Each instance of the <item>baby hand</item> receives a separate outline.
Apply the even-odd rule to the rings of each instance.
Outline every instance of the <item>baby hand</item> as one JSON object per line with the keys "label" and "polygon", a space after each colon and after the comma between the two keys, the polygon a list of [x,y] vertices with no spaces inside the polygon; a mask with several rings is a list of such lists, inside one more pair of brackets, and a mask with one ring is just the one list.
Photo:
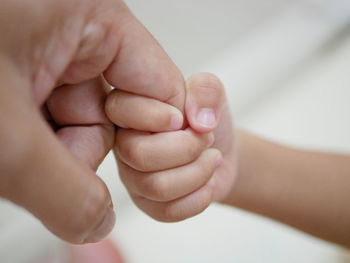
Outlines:
{"label": "baby hand", "polygon": [[120,176],[136,205],[142,210],[157,220],[168,222],[179,221],[195,215],[206,209],[212,201],[221,201],[228,195],[232,188],[236,174],[235,150],[232,123],[223,87],[220,81],[213,75],[206,73],[201,73],[190,78],[187,83],[187,96],[185,108],[185,114],[189,127],[182,130],[176,130],[183,126],[183,120],[181,112],[165,103],[149,98],[139,96],[116,90],[109,95],[106,105],[106,111],[109,118],[121,128],[117,131],[115,150],[117,157]]}

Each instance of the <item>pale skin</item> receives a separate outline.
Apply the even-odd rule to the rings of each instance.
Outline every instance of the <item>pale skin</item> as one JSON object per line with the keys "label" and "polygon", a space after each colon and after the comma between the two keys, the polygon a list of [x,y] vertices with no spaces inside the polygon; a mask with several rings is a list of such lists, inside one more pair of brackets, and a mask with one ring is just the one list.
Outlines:
{"label": "pale skin", "polygon": [[1,153],[0,158],[0,197],[7,199],[23,207],[34,215],[53,233],[64,240],[76,244],[96,242],[104,238],[113,228],[115,221],[114,211],[109,192],[102,180],[94,172],[115,143],[115,127],[106,117],[104,110],[104,103],[111,85],[123,90],[161,101],[169,107],[168,115],[164,116],[163,122],[172,124],[171,129],[180,129],[183,121],[182,111],[184,106],[185,86],[181,73],[155,40],[137,20],[121,0],[42,0],[20,1],[6,0],[1,2],[0,15],[0,119],[1,123],[0,136]]}
{"label": "pale skin", "polygon": [[[212,202],[218,202],[253,212],[279,221],[315,236],[350,248],[350,210],[348,205],[350,198],[350,156],[306,151],[275,144],[240,130],[234,130],[223,87],[219,80],[211,74],[203,73],[191,77],[187,84],[187,96],[185,106],[185,112],[190,132],[178,131],[158,133],[148,133],[165,130],[162,126],[157,127],[159,115],[155,108],[163,109],[164,105],[144,97],[128,95],[122,95],[120,91],[113,91],[107,100],[106,111],[110,119],[122,128],[118,130],[115,151],[118,159],[120,175],[133,200],[138,207],[152,217],[160,221],[171,222],[182,220],[200,213]],[[200,117],[198,113],[201,108],[208,115]],[[143,112],[145,115],[133,114],[132,107],[135,112]]]}
{"label": "pale skin", "polygon": [[[350,247],[349,221],[349,157],[345,156],[306,152],[276,145],[242,132],[234,132],[221,85],[214,76],[202,75],[189,81],[186,100],[182,75],[157,43],[129,11],[121,0],[98,0],[16,1],[3,1],[0,13],[0,77],[1,81],[0,94],[0,143],[2,151],[0,157],[0,196],[20,205],[38,217],[48,229],[64,240],[77,244],[100,241],[114,226],[114,214],[107,186],[94,174],[97,167],[114,144],[122,178],[136,204],[154,218],[164,221],[178,221],[200,213],[214,200],[268,216],[325,239]],[[105,111],[117,126],[134,129],[119,129],[115,144],[114,127],[104,114],[103,105],[110,86],[105,83],[118,87],[109,98]],[[182,111],[190,124],[186,132],[178,129],[188,126],[183,123]],[[197,113],[202,107],[206,115],[201,117],[202,123],[197,120]],[[214,109],[216,118],[210,117],[208,109]],[[122,100],[114,99],[123,90]],[[48,122],[55,127],[54,133]]]}

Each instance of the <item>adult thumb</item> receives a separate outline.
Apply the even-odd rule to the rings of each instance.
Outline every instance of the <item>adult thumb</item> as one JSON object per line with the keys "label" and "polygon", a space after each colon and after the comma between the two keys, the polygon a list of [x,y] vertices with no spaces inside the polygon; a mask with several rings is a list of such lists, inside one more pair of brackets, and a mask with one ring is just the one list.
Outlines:
{"label": "adult thumb", "polygon": [[69,242],[77,244],[91,242],[97,242],[110,232],[114,224],[115,218],[109,193],[103,181],[96,176],[93,170],[75,157],[57,138],[45,122],[36,106],[25,89],[19,87],[25,86],[17,79],[12,78],[8,83],[10,88],[1,89],[0,103],[1,107],[0,118],[2,125],[0,131],[0,143],[1,147],[0,162],[0,196],[9,200],[25,208],[34,215],[52,232],[59,237]]}
{"label": "adult thumb", "polygon": [[208,73],[199,73],[190,77],[187,81],[187,83],[186,114],[189,124],[191,128],[200,133],[205,133],[213,131],[217,127],[225,100],[225,95],[223,86],[221,82],[215,75]]}

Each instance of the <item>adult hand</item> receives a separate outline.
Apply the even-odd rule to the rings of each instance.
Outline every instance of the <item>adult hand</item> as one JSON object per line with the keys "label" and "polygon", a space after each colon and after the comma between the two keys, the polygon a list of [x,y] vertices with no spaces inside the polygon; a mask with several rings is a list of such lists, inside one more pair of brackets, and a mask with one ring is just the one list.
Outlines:
{"label": "adult hand", "polygon": [[[157,43],[131,13],[121,0],[16,0],[4,0],[0,12],[0,84],[0,119],[1,123],[0,136],[1,153],[0,158],[0,196],[10,200],[25,208],[39,218],[48,229],[61,238],[72,243],[97,242],[112,230],[115,218],[109,193],[104,183],[95,175],[95,171],[114,143],[114,128],[104,115],[104,101],[110,84],[123,91],[148,97],[165,102],[170,105],[166,110],[172,112],[164,120],[164,129],[176,129],[182,126],[183,118],[181,113],[184,102],[184,85],[182,75]],[[48,121],[55,127],[50,128]]]}

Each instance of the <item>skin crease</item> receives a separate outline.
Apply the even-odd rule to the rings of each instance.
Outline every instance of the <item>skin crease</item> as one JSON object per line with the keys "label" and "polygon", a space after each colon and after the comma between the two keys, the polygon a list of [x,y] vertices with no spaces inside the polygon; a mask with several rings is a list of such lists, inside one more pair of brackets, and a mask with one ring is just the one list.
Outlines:
{"label": "skin crease", "polygon": [[[206,73],[201,73],[190,78],[187,82],[186,116],[191,127],[182,135],[178,132],[148,133],[127,129],[120,129],[117,134],[115,151],[118,159],[120,177],[129,191],[131,196],[138,207],[157,220],[171,222],[182,220],[200,213],[213,201],[221,201],[229,195],[236,178],[236,149],[233,137],[233,126],[223,87],[220,81],[213,75]],[[111,93],[107,101],[107,112],[110,119],[118,120],[132,128],[144,126],[151,122],[154,129],[153,123],[159,123],[158,129],[162,130],[161,122],[157,122],[159,115],[151,115],[147,118],[143,118],[136,114],[124,114],[131,96],[121,96],[117,98]],[[196,117],[201,108],[209,108],[213,108],[217,112],[216,121],[213,126],[213,131],[208,133],[212,128],[207,126],[203,126],[196,121]],[[211,135],[210,143],[189,144],[189,139],[196,140],[207,134]],[[139,112],[143,111],[143,107],[148,104],[148,98],[138,98]],[[157,165],[146,169],[142,166],[143,162]],[[116,103],[115,100],[126,100],[122,103]],[[178,141],[177,136],[187,136]],[[124,112],[119,108],[125,108]],[[195,153],[189,156],[189,152]],[[131,151],[129,149],[140,149]],[[148,120],[154,118],[152,122]]]}
{"label": "skin crease", "polygon": [[[114,143],[114,126],[104,117],[103,104],[109,88],[105,81],[122,91],[148,97],[165,103],[172,109],[184,110],[185,100],[184,81],[179,71],[160,47],[120,0],[96,0],[16,1],[4,0],[0,12],[0,77],[1,81],[0,98],[1,112],[0,144],[2,149],[0,157],[0,195],[25,208],[39,218],[48,229],[61,238],[72,243],[96,242],[104,237],[113,227],[113,217],[106,217],[112,210],[111,200],[106,186],[95,174],[95,169]],[[195,138],[200,137],[197,133],[214,131],[216,138],[213,146],[221,149],[194,147],[193,154],[182,165],[191,165],[194,171],[205,176],[205,180],[201,178],[193,191],[184,196],[178,191],[173,191],[174,196],[166,196],[161,193],[169,188],[169,182],[163,178],[159,185],[160,171],[140,172],[135,165],[132,173],[151,179],[139,181],[150,183],[147,190],[159,192],[151,201],[147,193],[131,194],[136,204],[147,213],[159,220],[166,221],[182,220],[201,212],[214,200],[219,200],[275,219],[317,236],[350,247],[348,198],[349,200],[349,156],[344,156],[301,151],[275,145],[245,133],[240,133],[239,145],[229,122],[228,110],[223,109],[223,123],[203,127],[194,121],[199,109],[211,107],[216,104],[202,97],[198,94],[205,102],[197,101],[199,108],[186,103],[186,114]],[[44,119],[41,110],[43,106],[48,106],[48,117],[63,122],[55,134]],[[84,97],[89,103],[75,103],[75,89],[85,86],[91,96]],[[88,118],[82,119],[84,109],[73,105],[92,104],[97,106]],[[134,163],[148,151],[141,139],[138,143]],[[214,78],[200,80],[203,93],[210,92]],[[128,167],[118,160],[124,183],[128,185]],[[171,178],[180,171],[170,163],[170,158],[163,170],[173,170]],[[169,130],[162,120],[159,131]],[[201,169],[203,158],[208,165],[205,171]],[[65,116],[64,108],[71,108],[70,116]],[[222,163],[218,170],[212,173],[214,165]],[[67,91],[63,99],[56,99]],[[122,140],[118,141],[127,144],[130,140]],[[149,133],[153,138],[161,135]],[[124,126],[135,127],[124,122]],[[107,113],[116,112],[112,108]],[[235,165],[238,157],[239,166]],[[171,120],[173,115],[165,119]],[[88,154],[96,151],[96,155]]]}
{"label": "skin crease", "polygon": [[[289,225],[307,233],[346,247],[350,247],[350,211],[347,206],[350,195],[350,157],[346,155],[307,151],[279,145],[240,130],[234,132],[222,85],[216,77],[206,72],[192,76],[187,83],[187,92],[185,112],[193,138],[212,131],[214,135],[214,142],[203,147],[193,145],[192,149],[198,158],[186,156],[187,148],[170,137],[177,136],[178,132],[149,133],[127,129],[118,130],[116,144],[120,176],[136,205],[151,217],[164,222],[172,222],[186,219],[201,212],[213,201],[239,208],[265,216]],[[149,118],[154,118],[153,123],[157,121],[158,115],[150,115],[146,120],[138,115],[128,114],[127,118],[122,114],[127,111],[125,106],[130,97],[122,96],[127,101],[108,105],[112,100],[106,100],[110,119],[121,120],[132,129],[136,122],[138,127],[146,127]],[[145,171],[139,164],[146,156],[149,163],[156,162],[158,167]],[[216,122],[206,123],[214,118],[212,117],[199,118],[198,114],[203,108],[207,113],[212,109],[215,114]],[[138,146],[143,151],[125,152],[142,133],[142,140],[138,140]],[[148,155],[151,148],[157,148],[157,154]],[[138,99],[140,108],[149,104]],[[178,156],[187,158],[180,165]],[[119,105],[124,105],[124,111],[117,110]],[[177,151],[183,148],[183,154]],[[150,100],[144,96],[143,101]],[[203,124],[198,120],[206,120]],[[174,149],[177,149],[174,157]]]}
{"label": "skin crease", "polygon": [[[2,2],[0,13],[0,57],[1,86],[0,93],[0,119],[2,126],[0,133],[0,143],[2,150],[0,157],[0,195],[23,207],[35,215],[46,227],[60,238],[73,243],[97,242],[112,230],[114,218],[110,196],[105,184],[95,174],[97,167],[114,144],[115,128],[104,114],[104,103],[111,85],[125,91],[149,97],[165,103],[178,118],[184,107],[185,94],[183,77],[177,68],[155,40],[130,12],[122,0],[62,0],[46,1],[42,0],[22,1],[7,0]],[[179,129],[182,125],[182,117],[178,122]],[[54,133],[48,123],[55,127]]]}

